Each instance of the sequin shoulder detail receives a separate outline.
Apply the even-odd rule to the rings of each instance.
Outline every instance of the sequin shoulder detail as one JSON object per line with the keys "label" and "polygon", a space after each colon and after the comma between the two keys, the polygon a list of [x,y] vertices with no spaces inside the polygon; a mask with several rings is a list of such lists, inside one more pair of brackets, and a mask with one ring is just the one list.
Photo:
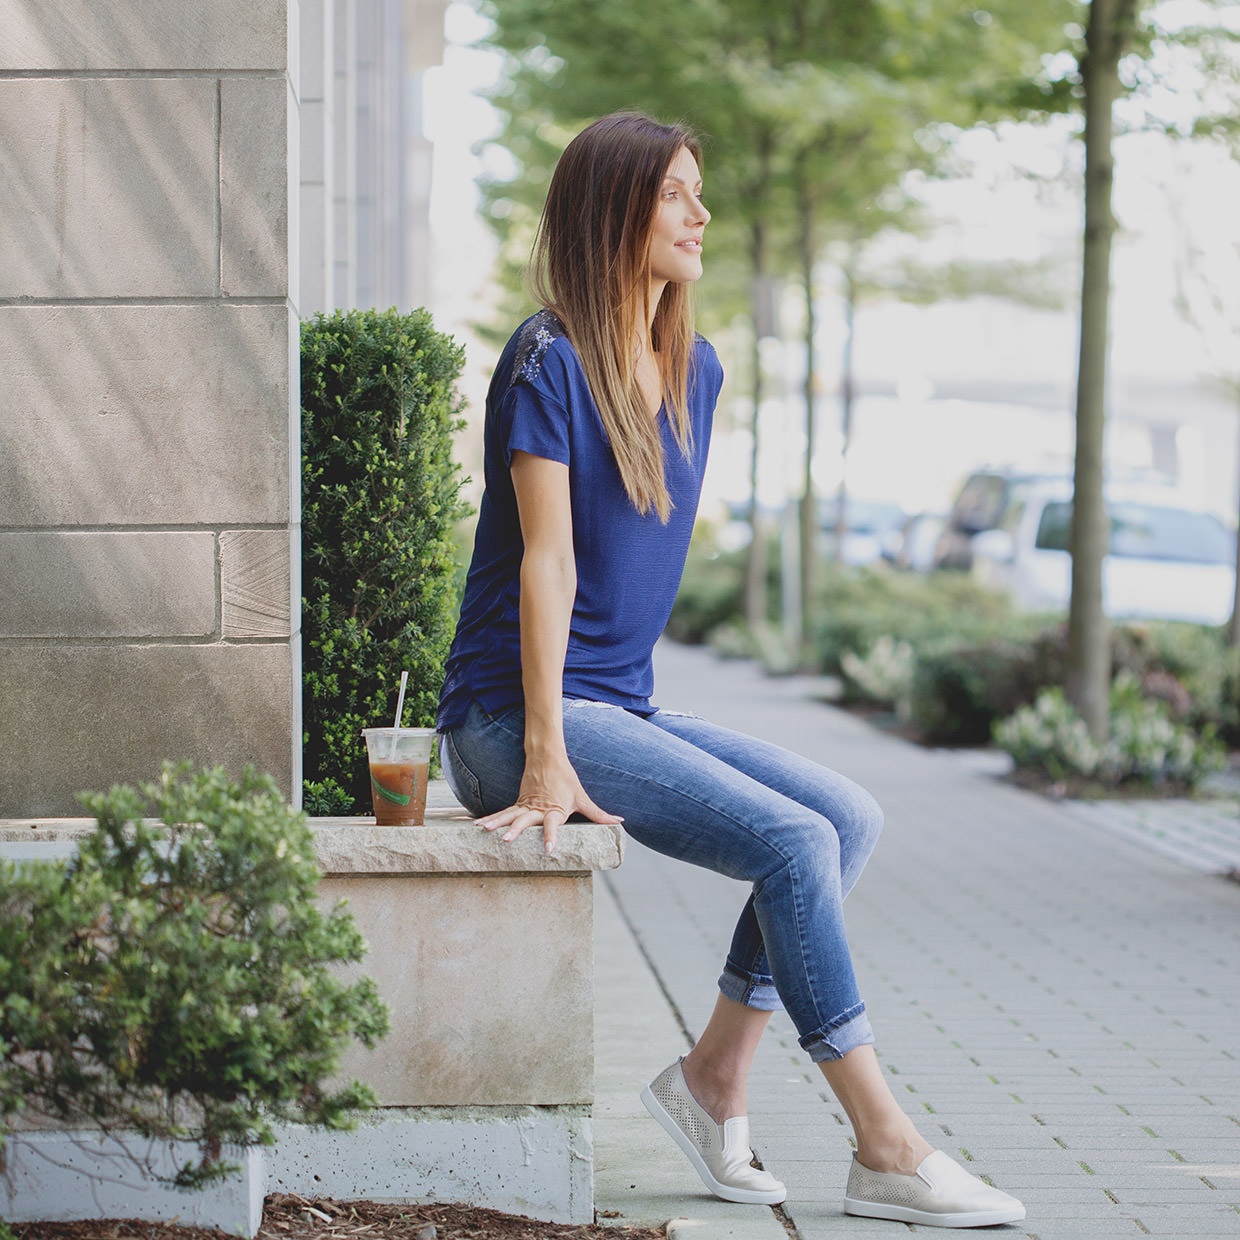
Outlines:
{"label": "sequin shoulder detail", "polygon": [[561,320],[549,309],[543,309],[527,320],[520,329],[512,368],[507,386],[510,387],[519,380],[534,382],[539,376],[547,350],[556,339],[567,334]]}

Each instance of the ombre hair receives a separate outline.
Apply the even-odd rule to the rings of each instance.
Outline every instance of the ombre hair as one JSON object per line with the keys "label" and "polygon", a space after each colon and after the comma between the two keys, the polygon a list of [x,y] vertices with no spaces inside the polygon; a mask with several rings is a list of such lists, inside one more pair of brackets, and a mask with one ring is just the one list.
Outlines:
{"label": "ombre hair", "polygon": [[[577,352],[599,411],[627,494],[641,515],[654,511],[665,524],[673,508],[665,481],[662,437],[637,384],[634,344],[649,321],[650,247],[653,224],[665,175],[677,152],[686,147],[701,167],[700,143],[683,125],[665,125],[637,112],[619,112],[600,119],[583,130],[565,149],[553,174],[534,245],[531,281],[536,296],[559,316]],[[660,383],[676,441],[686,456],[692,448],[687,389],[694,337],[691,287],[670,282],[662,292],[651,328],[651,346],[660,356]]]}

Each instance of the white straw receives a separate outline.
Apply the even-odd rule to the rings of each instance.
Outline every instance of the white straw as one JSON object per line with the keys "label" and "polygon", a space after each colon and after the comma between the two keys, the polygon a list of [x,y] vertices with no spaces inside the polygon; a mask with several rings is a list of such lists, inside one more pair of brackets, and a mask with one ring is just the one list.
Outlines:
{"label": "white straw", "polygon": [[399,693],[394,724],[394,731],[390,746],[389,759],[394,761],[396,754],[396,748],[399,728],[402,714],[408,676],[408,671],[404,670],[401,674]]}

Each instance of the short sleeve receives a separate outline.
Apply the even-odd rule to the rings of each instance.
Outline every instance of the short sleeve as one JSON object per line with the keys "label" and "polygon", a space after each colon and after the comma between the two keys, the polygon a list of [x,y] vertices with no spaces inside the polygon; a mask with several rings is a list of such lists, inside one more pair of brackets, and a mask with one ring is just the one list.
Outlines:
{"label": "short sleeve", "polygon": [[513,453],[517,451],[566,464],[570,463],[569,417],[566,411],[548,395],[524,383],[517,383],[506,394],[500,406],[499,417],[505,464],[510,466]]}
{"label": "short sleeve", "polygon": [[514,373],[510,387],[501,400],[499,410],[500,439],[506,465],[511,466],[512,452],[521,451],[567,465],[571,462],[571,411],[574,406],[574,393],[580,382],[579,364],[569,342],[562,336],[536,341],[537,347]]}

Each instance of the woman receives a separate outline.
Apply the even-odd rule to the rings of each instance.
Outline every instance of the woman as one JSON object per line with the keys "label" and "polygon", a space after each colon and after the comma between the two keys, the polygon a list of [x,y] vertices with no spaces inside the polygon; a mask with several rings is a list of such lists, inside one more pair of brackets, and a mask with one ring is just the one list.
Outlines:
{"label": "woman", "polygon": [[545,308],[521,325],[499,358],[486,405],[484,494],[458,631],[450,654],[438,722],[445,775],[462,804],[507,842],[541,825],[546,850],[554,850],[558,827],[576,813],[596,823],[624,823],[630,836],[653,849],[753,884],[723,969],[715,1011],[696,1047],[643,1090],[643,1103],[683,1150],[709,1190],[726,1200],[772,1204],[784,1200],[784,1185],[752,1163],[744,1096],[749,1069],[771,1011],[784,1006],[852,1122],[857,1147],[844,1202],[848,1213],[953,1227],[998,1224],[1025,1216],[1021,1203],[976,1179],[925,1142],[895,1102],[878,1067],[843,928],[841,905],[875,843],[882,816],[869,794],[845,778],[774,746],[650,704],[653,646],[669,615],[689,544],[722,373],[712,347],[692,330],[690,287],[702,273],[702,237],[711,215],[702,202],[699,144],[686,129],[623,112],[589,125],[564,151],[552,179],[535,247],[534,286]]}

